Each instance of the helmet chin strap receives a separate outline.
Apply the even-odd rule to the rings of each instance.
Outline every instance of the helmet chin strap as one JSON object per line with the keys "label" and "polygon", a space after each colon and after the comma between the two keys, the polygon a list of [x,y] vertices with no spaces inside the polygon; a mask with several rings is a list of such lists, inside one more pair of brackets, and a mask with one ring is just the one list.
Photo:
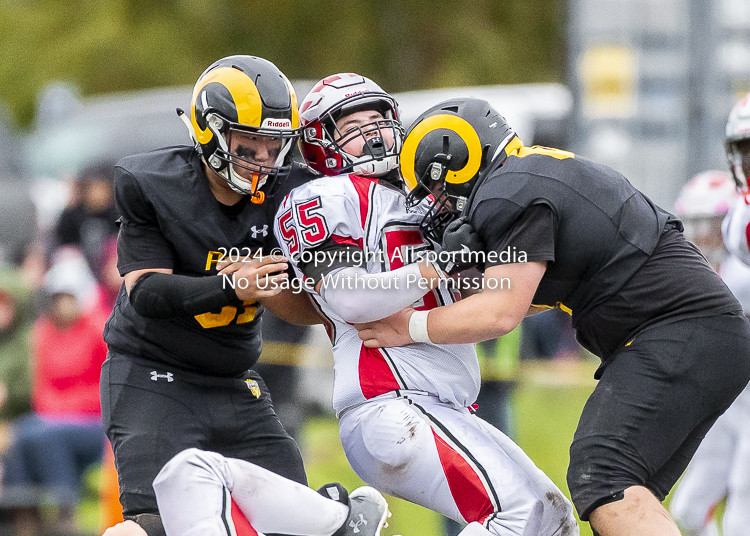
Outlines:
{"label": "helmet chin strap", "polygon": [[187,117],[184,111],[180,108],[176,108],[177,115],[185,125],[188,130],[190,137],[194,144],[198,144],[197,136],[193,127],[190,121]]}

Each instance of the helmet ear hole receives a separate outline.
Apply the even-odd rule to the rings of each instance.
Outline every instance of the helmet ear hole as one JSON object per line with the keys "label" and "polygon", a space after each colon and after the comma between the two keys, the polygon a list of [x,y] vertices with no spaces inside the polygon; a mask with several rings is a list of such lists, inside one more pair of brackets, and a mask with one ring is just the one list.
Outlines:
{"label": "helmet ear hole", "polygon": [[447,155],[451,153],[449,153],[450,147],[450,136],[446,134],[447,135],[443,135],[443,148],[442,153]]}

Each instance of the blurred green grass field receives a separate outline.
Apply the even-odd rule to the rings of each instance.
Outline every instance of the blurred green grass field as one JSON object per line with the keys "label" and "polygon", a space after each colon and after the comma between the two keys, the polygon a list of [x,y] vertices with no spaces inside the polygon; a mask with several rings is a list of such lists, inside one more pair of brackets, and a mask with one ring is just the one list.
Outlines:
{"label": "blurred green grass field", "polygon": [[[517,442],[563,491],[568,494],[565,478],[568,462],[568,450],[584,403],[595,386],[593,375],[597,362],[589,360],[571,362],[524,362],[518,385],[514,393],[513,406],[516,418]],[[339,442],[337,422],[334,418],[316,418],[307,423],[301,442],[310,486],[315,488],[332,481],[339,481],[349,490],[363,484],[350,468]],[[441,536],[443,532],[442,519],[435,513],[402,500],[388,497],[392,515],[390,526],[383,531],[383,536]],[[581,536],[588,536],[592,534],[588,523],[581,523]]]}

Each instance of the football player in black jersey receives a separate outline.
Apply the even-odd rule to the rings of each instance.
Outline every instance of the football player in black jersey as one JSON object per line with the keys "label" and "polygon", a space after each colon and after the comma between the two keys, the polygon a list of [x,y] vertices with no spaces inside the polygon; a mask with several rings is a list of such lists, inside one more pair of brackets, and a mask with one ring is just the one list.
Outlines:
{"label": "football player in black jersey", "polygon": [[[297,323],[319,323],[319,319],[306,294],[284,290],[288,266],[284,259],[270,254],[276,246],[272,228],[274,215],[285,194],[310,176],[292,165],[291,154],[297,137],[298,115],[295,93],[287,78],[270,61],[250,56],[231,56],[215,62],[200,76],[194,90],[188,126],[196,145],[172,147],[124,158],[115,167],[115,197],[119,212],[118,267],[125,280],[104,334],[110,352],[101,372],[101,397],[104,425],[114,449],[124,518],[135,520],[151,535],[163,534],[152,483],[162,466],[177,453],[191,446],[246,460],[303,484],[306,478],[298,446],[279,423],[263,380],[251,369],[261,353],[261,316],[265,306],[283,319]],[[219,267],[234,277],[219,274]]]}
{"label": "football player in black jersey", "polygon": [[[581,520],[588,520],[600,535],[680,535],[661,502],[682,473],[706,432],[750,380],[750,326],[739,304],[694,245],[684,239],[680,220],[658,207],[613,169],[557,149],[524,146],[506,121],[485,100],[456,99],[433,106],[411,125],[401,153],[402,172],[415,202],[431,192],[436,198],[434,209],[423,222],[424,229],[440,235],[446,216],[462,211],[462,219],[476,229],[485,246],[481,261],[485,284],[483,291],[457,303],[423,312],[407,309],[383,321],[360,326],[360,337],[371,347],[402,345],[425,340],[440,344],[475,342],[503,336],[519,324],[525,315],[555,306],[571,314],[579,342],[603,360],[595,376],[600,380],[584,409],[570,450],[568,485]],[[443,243],[455,250],[456,230],[465,226],[453,222],[442,236]]]}

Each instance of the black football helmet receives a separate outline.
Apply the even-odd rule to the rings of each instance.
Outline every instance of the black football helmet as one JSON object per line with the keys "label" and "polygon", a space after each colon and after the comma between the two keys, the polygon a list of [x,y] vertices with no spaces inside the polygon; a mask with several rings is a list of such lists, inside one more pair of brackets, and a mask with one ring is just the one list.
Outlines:
{"label": "black football helmet", "polygon": [[473,98],[460,98],[445,101],[434,106],[426,111],[409,127],[400,157],[402,174],[408,190],[407,203],[411,206],[417,205],[429,194],[436,198],[421,223],[423,233],[435,240],[439,241],[446,226],[459,215],[466,205],[468,198],[480,179],[480,175],[498,158],[504,159],[511,150],[522,145],[516,134],[504,118],[487,101]]}
{"label": "black football helmet", "polygon": [[[273,193],[275,182],[288,174],[291,169],[292,150],[299,134],[299,117],[295,92],[290,82],[274,64],[262,58],[236,54],[217,61],[207,68],[199,78],[193,91],[189,121],[177,110],[187,125],[207,164],[223,178],[235,192],[250,196],[253,203],[262,203],[265,197]],[[277,154],[274,165],[259,165],[245,154],[231,153],[232,135],[241,137],[250,135],[267,143],[273,142]]]}

